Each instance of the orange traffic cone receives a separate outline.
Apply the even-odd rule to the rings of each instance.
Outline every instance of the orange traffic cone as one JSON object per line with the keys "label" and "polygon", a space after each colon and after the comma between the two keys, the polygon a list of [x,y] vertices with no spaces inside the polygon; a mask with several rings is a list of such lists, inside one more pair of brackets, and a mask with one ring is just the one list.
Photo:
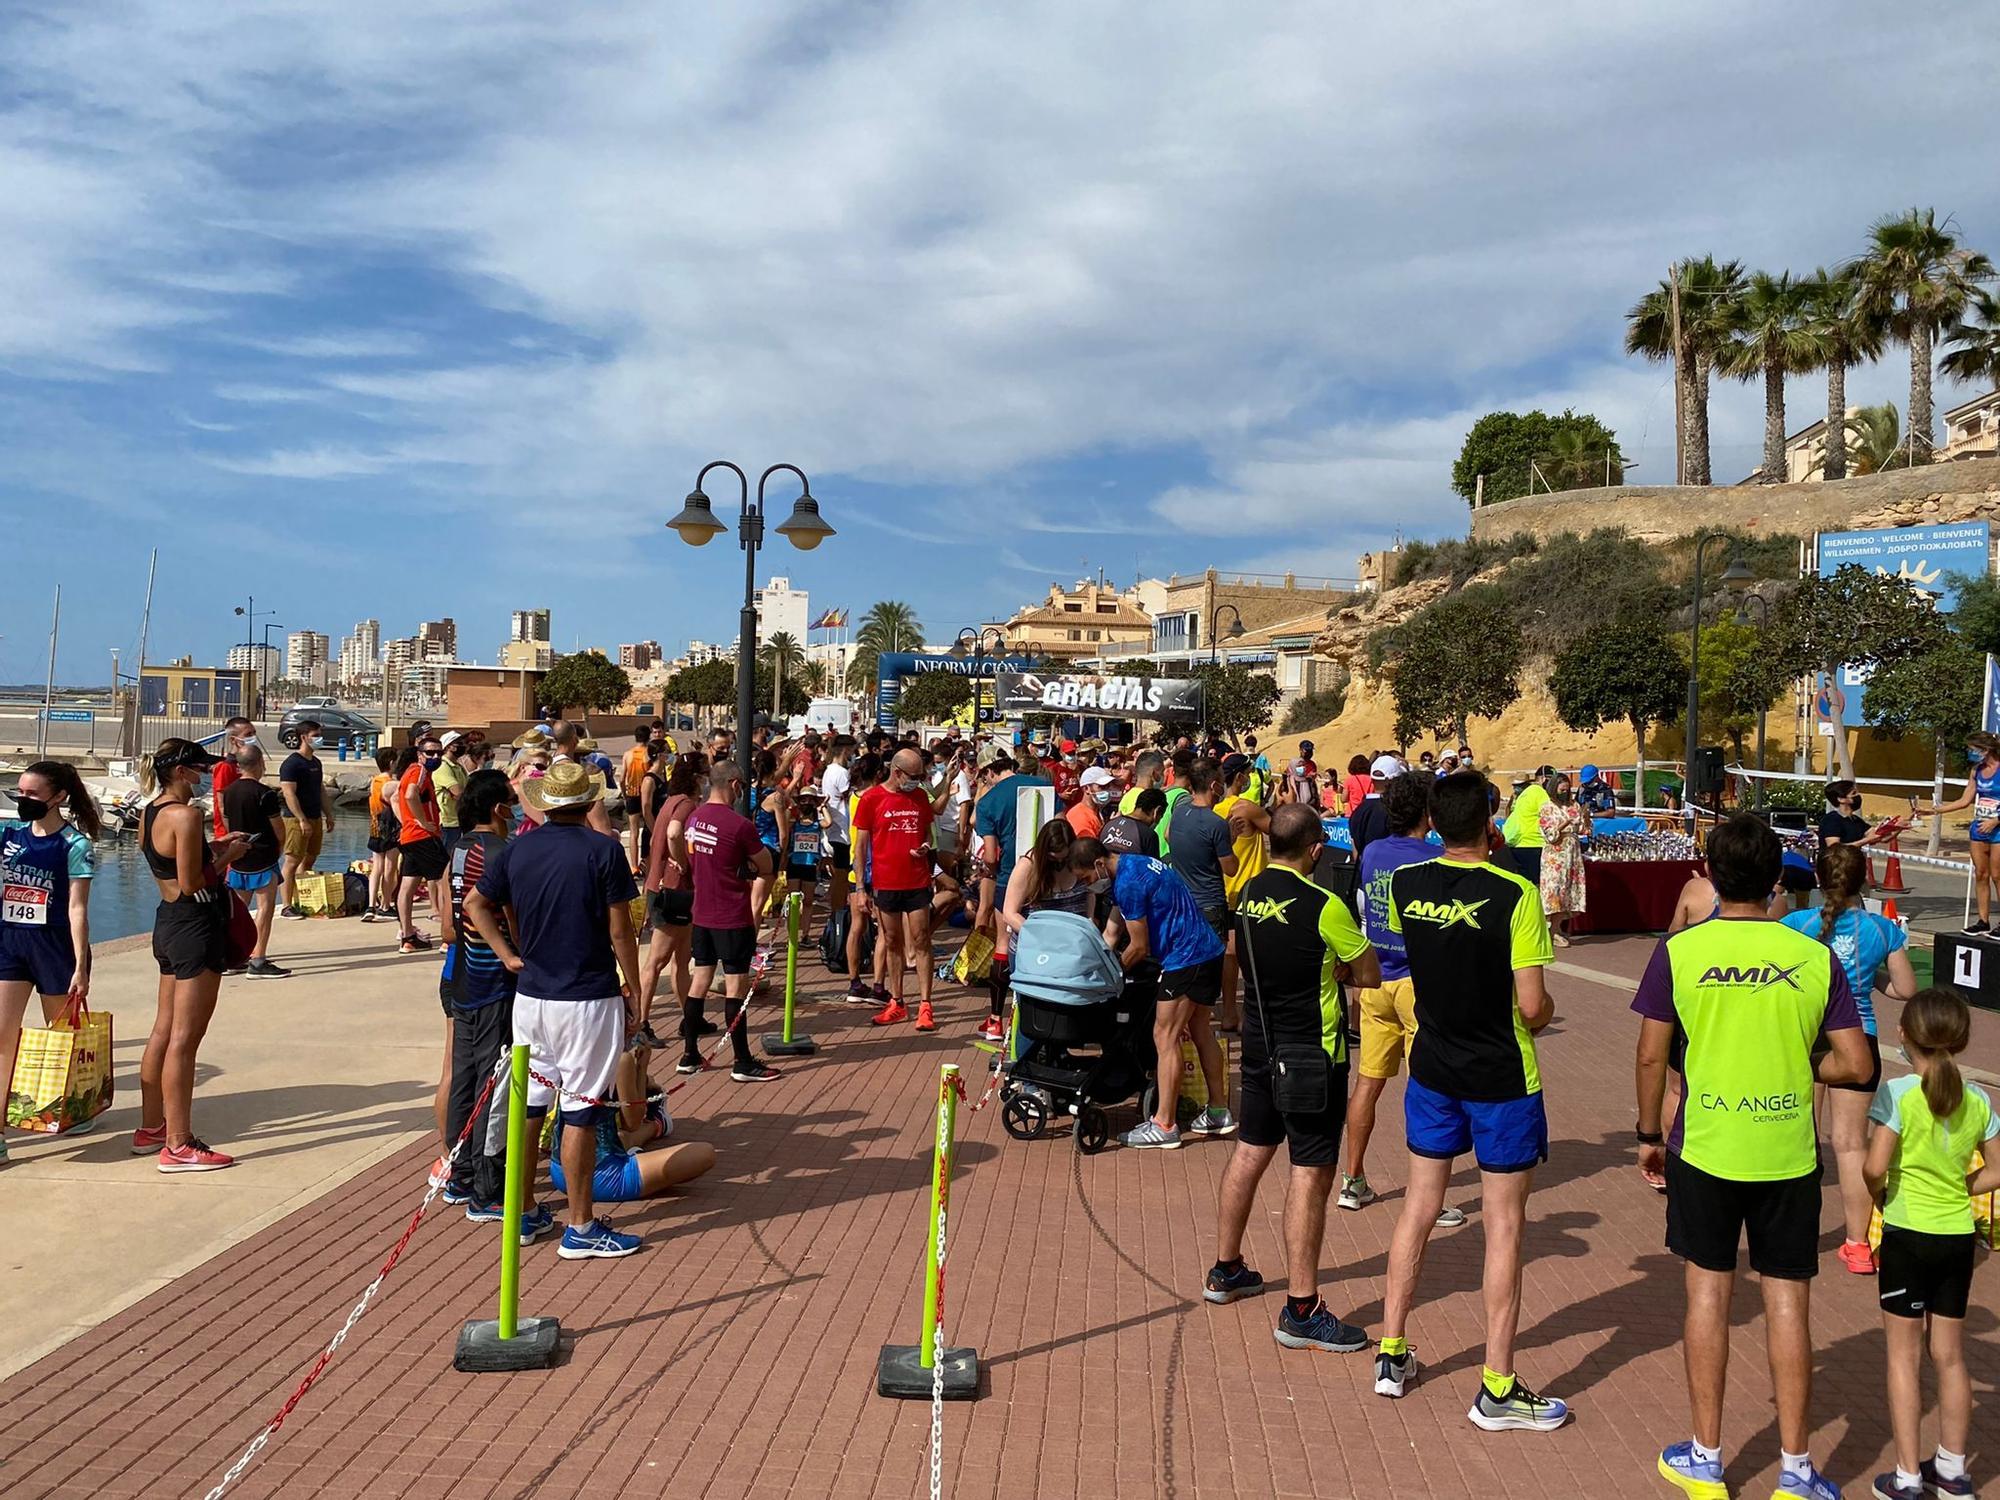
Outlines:
{"label": "orange traffic cone", "polygon": [[1893,896],[1884,899],[1882,915],[1893,922],[1902,922]]}
{"label": "orange traffic cone", "polygon": [[1903,880],[1897,836],[1892,836],[1889,841],[1889,850],[1883,878],[1877,888],[1885,893],[1894,894],[1908,893],[1909,889]]}

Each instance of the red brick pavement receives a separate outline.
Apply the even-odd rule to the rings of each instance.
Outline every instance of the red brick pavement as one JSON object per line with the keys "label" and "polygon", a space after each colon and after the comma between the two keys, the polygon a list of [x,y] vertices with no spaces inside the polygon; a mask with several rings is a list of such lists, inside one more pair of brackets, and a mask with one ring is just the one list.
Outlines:
{"label": "red brick pavement", "polygon": [[[948,1337],[978,1347],[987,1374],[982,1399],[945,1410],[945,1494],[1239,1496],[1665,1494],[1651,1456],[1687,1430],[1679,1353],[1680,1279],[1661,1246],[1662,1206],[1631,1167],[1630,1043],[1625,992],[1566,976],[1556,986],[1563,1016],[1541,1045],[1557,1147],[1533,1199],[1519,1367],[1535,1386],[1573,1400],[1577,1420],[1557,1435],[1481,1435],[1464,1420],[1481,1362],[1479,1223],[1434,1238],[1414,1332],[1426,1380],[1398,1404],[1371,1394],[1371,1357],[1284,1353],[1270,1339],[1276,1296],[1214,1309],[1199,1300],[1225,1143],[1079,1158],[1066,1140],[1008,1141],[992,1108],[967,1124],[954,1199]],[[680,1133],[718,1146],[718,1171],[670,1200],[614,1212],[648,1239],[642,1255],[619,1263],[562,1263],[546,1242],[525,1255],[523,1311],[560,1316],[570,1345],[564,1364],[545,1374],[467,1377],[450,1369],[460,1322],[489,1314],[496,1280],[493,1231],[438,1213],[326,1375],[233,1494],[347,1496],[903,1497],[926,1489],[928,1407],[876,1398],[871,1383],[879,1344],[914,1341],[936,1065],[984,1061],[963,1040],[981,1005],[952,990],[947,1034],[874,1033],[860,1008],[807,1007],[822,1053],[754,1089],[706,1074],[677,1096]],[[287,1394],[355,1300],[421,1195],[428,1149],[412,1147],[0,1384],[0,1491],[11,1499],[202,1495]],[[1880,1343],[1871,1283],[1840,1272],[1830,1257],[1816,1292],[1818,1457],[1857,1494],[1886,1460]],[[1731,1483],[1750,1494],[1775,1480],[1776,1445],[1754,1285],[1739,1289],[1728,1434]],[[1323,1287],[1332,1306],[1368,1327],[1378,1323],[1396,1193],[1370,1211],[1330,1215]],[[1996,1270],[1982,1265],[1970,1324],[1979,1434],[1996,1430]],[[1251,1263],[1281,1273],[1276,1173],[1250,1230]],[[1644,943],[1580,943],[1564,960],[1636,975]],[[1378,1186],[1401,1180],[1393,1086],[1371,1163]],[[75,1260],[88,1275],[87,1235],[119,1229],[81,1226]],[[1465,1172],[1453,1199],[1475,1208],[1475,1174]]]}

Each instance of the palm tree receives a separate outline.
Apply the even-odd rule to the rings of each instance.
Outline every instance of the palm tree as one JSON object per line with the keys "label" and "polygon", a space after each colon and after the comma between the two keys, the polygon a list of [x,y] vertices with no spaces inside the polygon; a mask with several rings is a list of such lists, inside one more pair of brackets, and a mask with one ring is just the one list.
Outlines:
{"label": "palm tree", "polygon": [[1843,425],[1853,472],[1858,475],[1865,475],[1904,465],[1907,457],[1900,451],[1903,445],[1897,410],[1893,404],[1886,402],[1878,406],[1861,407],[1854,415],[1843,418]]}
{"label": "palm tree", "polygon": [[851,693],[860,694],[871,692],[878,678],[877,656],[913,650],[921,644],[924,631],[911,606],[899,601],[890,600],[874,603],[865,614],[855,637],[855,655],[848,668],[848,686]]}
{"label": "palm tree", "polygon": [[1970,300],[1970,312],[1944,334],[1943,343],[1949,347],[1939,360],[1938,371],[1947,377],[1969,385],[2000,384],[2000,294],[1976,288]]}
{"label": "palm tree", "polygon": [[1932,347],[1936,335],[1956,324],[1977,292],[1976,282],[1993,279],[1996,270],[1988,257],[1962,247],[1949,222],[1939,225],[1933,209],[1911,209],[1907,214],[1882,218],[1870,229],[1869,248],[1853,264],[1863,312],[1910,349],[1910,375],[1907,440],[1911,464],[1932,461]]}
{"label": "palm tree", "polygon": [[802,664],[799,671],[799,680],[809,693],[817,696],[826,694],[829,678],[829,672],[826,662],[815,659],[809,659]]}
{"label": "palm tree", "polygon": [[773,678],[773,701],[772,714],[774,719],[779,716],[784,682],[789,670],[803,659],[804,651],[797,639],[787,631],[774,632],[759,650],[759,657],[762,664],[770,670]]}
{"label": "palm tree", "polygon": [[1680,358],[1684,381],[1681,421],[1684,435],[1683,473],[1676,481],[1701,486],[1711,482],[1708,406],[1709,376],[1721,353],[1727,347],[1733,306],[1745,283],[1741,262],[1718,262],[1711,256],[1676,263],[1673,276],[1629,309],[1625,350],[1658,361],[1673,361],[1672,308],[1674,281],[1679,285],[1681,340]]}
{"label": "palm tree", "polygon": [[1565,427],[1550,438],[1548,450],[1537,457],[1543,473],[1555,488],[1570,489],[1622,482],[1624,466],[1622,454],[1614,442],[1608,450],[1595,444],[1587,434],[1575,427]]}
{"label": "palm tree", "polygon": [[1799,283],[1805,299],[1805,322],[1815,361],[1827,374],[1827,403],[1822,474],[1828,481],[1847,477],[1846,430],[1846,371],[1852,366],[1879,358],[1884,342],[1881,328],[1858,309],[1858,281],[1845,271],[1820,268]]}
{"label": "palm tree", "polygon": [[1764,383],[1765,431],[1760,483],[1782,483],[1786,477],[1785,379],[1787,374],[1812,367],[1813,346],[1805,319],[1804,299],[1800,285],[1787,273],[1756,272],[1734,303],[1729,343],[1721,352],[1722,372],[1747,382],[1761,374]]}

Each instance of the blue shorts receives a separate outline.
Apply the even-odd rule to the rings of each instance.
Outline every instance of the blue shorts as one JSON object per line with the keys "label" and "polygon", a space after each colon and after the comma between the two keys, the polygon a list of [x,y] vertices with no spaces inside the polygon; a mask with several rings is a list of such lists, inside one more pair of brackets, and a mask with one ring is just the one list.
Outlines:
{"label": "blue shorts", "polygon": [[253,872],[240,872],[233,869],[227,872],[227,884],[230,889],[238,891],[254,891],[266,889],[277,881],[279,873],[276,867],[261,871]]}
{"label": "blue shorts", "polygon": [[[643,1185],[640,1164],[635,1154],[625,1153],[608,1157],[600,1154],[592,1175],[592,1197],[596,1203],[617,1203],[639,1201],[643,1196]],[[558,1158],[552,1153],[549,1164],[552,1184],[556,1191],[566,1191],[564,1171]]]}
{"label": "blue shorts", "polygon": [[0,982],[29,981],[39,995],[58,996],[67,993],[77,966],[65,913],[63,926],[44,929],[20,927],[0,927]]}
{"label": "blue shorts", "polygon": [[1969,831],[1968,838],[1972,842],[2000,843],[2000,828],[1996,828],[1994,832],[1987,834],[1978,833],[1978,822],[1976,819]]}
{"label": "blue shorts", "polygon": [[1419,1156],[1449,1161],[1471,1150],[1482,1172],[1517,1172],[1529,1170],[1548,1159],[1548,1130],[1543,1098],[1539,1092],[1518,1099],[1493,1102],[1464,1101],[1432,1090],[1411,1078],[1405,1089],[1406,1134],[1410,1151]]}

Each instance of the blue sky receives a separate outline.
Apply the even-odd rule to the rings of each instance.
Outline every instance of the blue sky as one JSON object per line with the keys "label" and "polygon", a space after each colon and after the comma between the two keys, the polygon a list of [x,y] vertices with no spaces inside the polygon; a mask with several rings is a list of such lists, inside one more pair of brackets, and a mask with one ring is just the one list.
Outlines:
{"label": "blue sky", "polygon": [[[2000,203],[1984,131],[2000,42],[1949,14],[1903,14],[1885,45],[1878,11],[1834,0],[1779,26],[1757,6],[1555,4],[1347,14],[1305,4],[1012,4],[985,15],[933,4],[304,4],[13,5],[0,22],[0,505],[13,565],[0,604],[0,681],[40,678],[52,586],[65,589],[61,679],[103,681],[111,647],[135,644],[148,548],[161,549],[154,653],[220,657],[246,595],[291,630],[454,616],[464,653],[491,660],[513,607],[551,607],[559,646],[732,636],[742,563],[722,542],[693,553],[662,528],[707,458],[804,466],[839,536],[809,557],[777,545],[759,566],[811,589],[816,607],[903,597],[940,640],[1074,576],[1226,567],[1338,575],[1389,537],[1462,531],[1447,472],[1469,421],[1492,406],[1589,407],[1613,425],[1644,482],[1672,468],[1668,376],[1620,355],[1621,311],[1679,255],[1712,252],[1799,271],[1855,253],[1870,218],[1911,203],[1935,205],[1987,251],[2000,250]],[[1717,388],[1717,475],[1749,471],[1762,425],[1758,387]],[[1849,383],[1853,399],[1904,399],[1899,352]],[[1824,407],[1817,379],[1790,388],[1795,428]]]}

